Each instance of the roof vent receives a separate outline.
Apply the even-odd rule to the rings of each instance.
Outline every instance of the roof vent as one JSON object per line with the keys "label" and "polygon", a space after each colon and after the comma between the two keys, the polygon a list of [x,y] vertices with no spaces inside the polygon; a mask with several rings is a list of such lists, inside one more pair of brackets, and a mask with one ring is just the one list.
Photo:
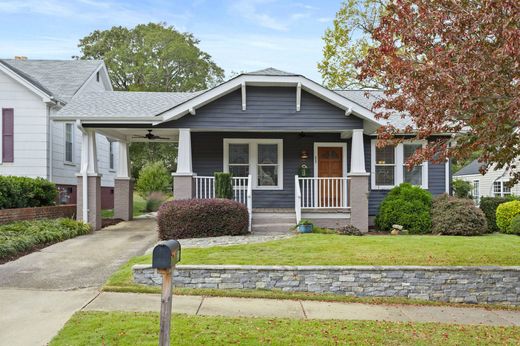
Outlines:
{"label": "roof vent", "polygon": [[25,60],[23,61],[27,60],[27,57],[26,56],[15,56],[15,60]]}

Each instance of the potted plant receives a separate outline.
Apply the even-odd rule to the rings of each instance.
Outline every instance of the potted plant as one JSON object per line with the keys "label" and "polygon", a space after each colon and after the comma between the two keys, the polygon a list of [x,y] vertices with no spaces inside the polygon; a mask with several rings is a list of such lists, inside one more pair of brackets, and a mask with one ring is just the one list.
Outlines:
{"label": "potted plant", "polygon": [[312,233],[313,228],[313,224],[310,221],[306,220],[302,220],[298,223],[297,228],[300,233]]}

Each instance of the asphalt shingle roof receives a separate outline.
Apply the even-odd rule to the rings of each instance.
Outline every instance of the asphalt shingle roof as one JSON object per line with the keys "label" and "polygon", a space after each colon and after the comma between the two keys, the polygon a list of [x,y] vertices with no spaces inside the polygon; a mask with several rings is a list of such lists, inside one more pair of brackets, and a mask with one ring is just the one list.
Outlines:
{"label": "asphalt shingle roof", "polygon": [[1,59],[0,62],[24,78],[37,87],[61,101],[68,102],[92,74],[103,62],[99,60],[27,60]]}
{"label": "asphalt shingle roof", "polygon": [[288,72],[269,67],[270,68],[263,69],[256,71],[244,73],[244,74],[249,75],[255,75],[274,76],[298,76],[298,74]]}
{"label": "asphalt shingle roof", "polygon": [[114,91],[104,91],[102,92],[90,92],[77,96],[74,100],[59,111],[57,115],[84,117],[152,117],[170,109],[175,106],[192,98],[202,92],[136,92]]}
{"label": "asphalt shingle roof", "polygon": [[480,174],[480,169],[483,165],[482,163],[478,162],[478,160],[477,159],[465,166],[455,173],[452,175],[456,176],[471,175]]}

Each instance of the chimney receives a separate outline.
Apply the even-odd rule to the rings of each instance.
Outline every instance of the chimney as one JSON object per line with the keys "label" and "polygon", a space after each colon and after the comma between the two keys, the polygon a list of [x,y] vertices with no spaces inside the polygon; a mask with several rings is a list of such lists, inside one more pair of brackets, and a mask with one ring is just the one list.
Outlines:
{"label": "chimney", "polygon": [[25,60],[23,61],[27,60],[27,57],[26,56],[15,56],[15,60]]}

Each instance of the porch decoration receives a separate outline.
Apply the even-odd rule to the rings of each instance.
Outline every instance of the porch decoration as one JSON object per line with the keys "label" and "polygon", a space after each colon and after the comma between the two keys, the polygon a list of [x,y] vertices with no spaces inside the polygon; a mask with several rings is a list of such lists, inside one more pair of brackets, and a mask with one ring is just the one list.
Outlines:
{"label": "porch decoration", "polygon": [[302,220],[298,223],[297,228],[300,234],[301,233],[312,233],[313,228],[313,224],[310,221],[306,220]]}
{"label": "porch decoration", "polygon": [[230,173],[218,172],[214,172],[215,182],[215,197],[218,198],[233,199],[233,192],[232,177]]}
{"label": "porch decoration", "polygon": [[302,160],[300,166],[298,170],[298,175],[301,177],[308,177],[310,173],[309,169],[307,165],[307,160],[309,156],[307,151],[306,150],[302,150],[300,154],[300,159]]}

